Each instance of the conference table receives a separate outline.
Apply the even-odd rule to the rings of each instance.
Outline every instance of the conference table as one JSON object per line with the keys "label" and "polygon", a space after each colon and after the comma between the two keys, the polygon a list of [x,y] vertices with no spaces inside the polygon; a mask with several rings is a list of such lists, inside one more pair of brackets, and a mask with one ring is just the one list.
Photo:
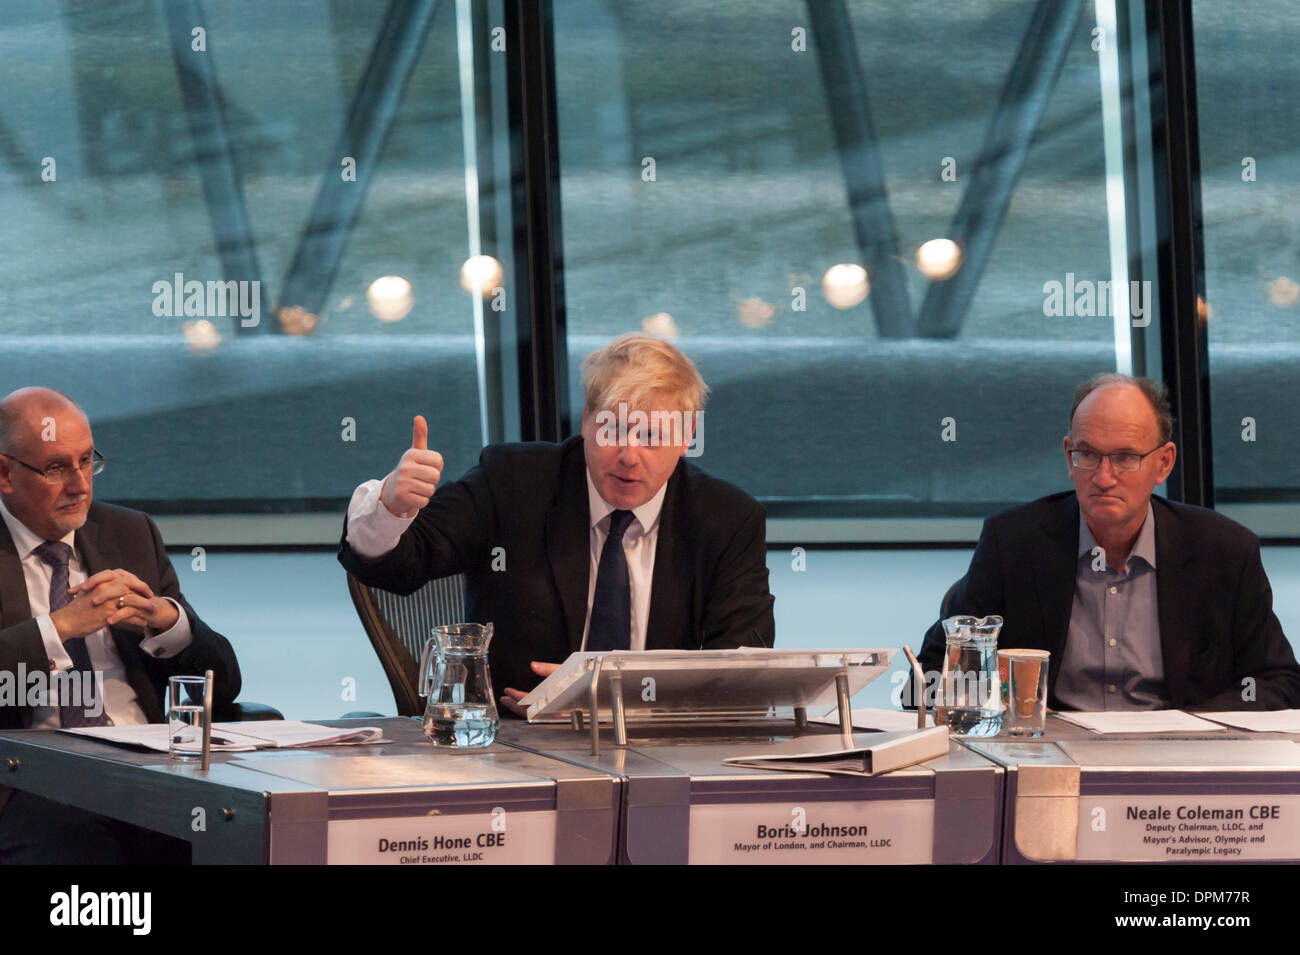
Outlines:
{"label": "conference table", "polygon": [[193,863],[277,864],[479,862],[601,864],[613,862],[621,781],[614,776],[500,744],[473,750],[436,749],[426,740],[419,720],[406,718],[318,721],[336,727],[379,726],[386,740],[381,744],[212,754],[210,769],[156,752],[142,752],[58,731],[8,731],[0,735],[0,782],[191,842]]}
{"label": "conference table", "polygon": [[1103,736],[1051,714],[1043,737],[1031,740],[999,737],[963,740],[964,747],[995,762],[1006,770],[1001,856],[1002,863],[1073,862],[1225,863],[1251,861],[1292,862],[1300,859],[1300,735],[1227,728],[1213,731],[1108,734]]}
{"label": "conference table", "polygon": [[763,755],[773,742],[808,734],[837,736],[835,726],[810,724],[800,729],[784,719],[716,726],[681,725],[657,730],[630,728],[627,746],[602,745],[593,756],[588,734],[555,724],[532,725],[518,721],[503,722],[497,737],[519,748],[611,773],[624,781],[619,862],[638,864],[816,864],[995,863],[999,856],[1003,769],[950,740],[947,755],[875,777],[749,768],[724,764],[725,758]]}
{"label": "conference table", "polygon": [[1300,859],[1300,736],[1242,731],[1102,737],[1052,716],[1042,739],[953,739],[945,756],[876,777],[755,769],[723,764],[724,757],[760,754],[773,740],[836,729],[781,720],[632,732],[622,747],[606,732],[593,755],[590,731],[503,719],[495,743],[478,751],[433,747],[417,719],[319,721],[335,727],[380,726],[386,740],[370,745],[213,754],[211,769],[56,731],[0,732],[0,782],[190,841],[194,863],[292,864],[729,863],[1009,863],[1091,861],[1199,862]]}

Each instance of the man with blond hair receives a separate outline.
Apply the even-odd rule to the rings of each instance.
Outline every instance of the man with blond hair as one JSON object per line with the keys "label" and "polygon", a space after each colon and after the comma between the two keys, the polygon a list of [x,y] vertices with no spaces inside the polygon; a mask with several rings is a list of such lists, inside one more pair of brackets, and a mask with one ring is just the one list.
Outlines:
{"label": "man with blond hair", "polygon": [[689,359],[671,343],[645,334],[626,334],[590,355],[583,363],[584,408],[581,433],[558,444],[537,441],[484,447],[477,465],[456,482],[440,484],[444,459],[429,447],[425,418],[414,417],[412,444],[389,475],[358,486],[349,507],[338,559],[362,583],[400,594],[410,594],[432,579],[464,572],[468,619],[496,624],[489,657],[496,692],[506,710],[522,716],[518,701],[572,652],[581,650],[712,649],[774,645],[774,619],[765,558],[765,514],[759,503],[739,488],[708,475],[685,459],[704,445],[700,426],[708,388]]}

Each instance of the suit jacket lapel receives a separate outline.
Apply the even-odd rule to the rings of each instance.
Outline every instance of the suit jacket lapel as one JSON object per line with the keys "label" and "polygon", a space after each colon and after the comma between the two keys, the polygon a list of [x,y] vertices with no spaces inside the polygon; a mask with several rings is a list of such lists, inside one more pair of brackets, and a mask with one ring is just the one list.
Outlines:
{"label": "suit jacket lapel", "polygon": [[75,544],[84,570],[88,578],[95,574],[118,565],[116,549],[113,545],[111,538],[107,540],[101,540],[99,532],[100,528],[98,520],[93,516],[88,516],[86,523],[75,533]]}
{"label": "suit jacket lapel", "polygon": [[676,499],[681,492],[684,464],[681,460],[669,481],[659,519],[645,649],[695,649],[702,643],[703,635],[688,632],[685,597],[690,591],[690,568],[682,565],[682,557],[691,551],[682,539],[688,529],[678,526],[684,510]]}
{"label": "suit jacket lapel", "polygon": [[[112,627],[109,632],[124,669],[127,682],[136,693],[136,701],[150,722],[161,722],[164,718],[160,702],[159,689],[152,684],[146,665],[147,657],[138,645],[145,635],[132,629]],[[92,506],[87,522],[76,532],[75,543],[87,578],[102,571],[119,567],[124,564],[113,533],[102,533],[105,529]]]}
{"label": "suit jacket lapel", "polygon": [[560,598],[570,650],[577,651],[581,646],[589,585],[590,541],[589,511],[582,444],[578,442],[570,450],[566,460],[562,461],[557,497],[547,518],[546,531],[546,546],[554,583]]}
{"label": "suit jacket lapel", "polygon": [[[1039,559],[1034,562],[1033,569],[1036,591],[1042,617],[1043,648],[1051,653],[1052,660],[1059,663],[1066,643],[1075,587],[1077,560],[1079,511],[1077,498],[1072,494],[1053,503],[1051,510],[1040,521]],[[1051,666],[1049,670],[1049,694],[1053,693],[1058,666]]]}
{"label": "suit jacket lapel", "polygon": [[1156,579],[1159,627],[1167,697],[1173,706],[1182,705],[1187,696],[1187,679],[1190,673],[1192,642],[1198,638],[1199,630],[1194,624],[1195,608],[1187,587],[1188,578],[1183,568],[1193,560],[1192,550],[1184,542],[1177,513],[1153,496],[1153,512],[1156,522]]}
{"label": "suit jacket lapel", "polygon": [[17,625],[32,618],[23,569],[13,541],[6,524],[0,519],[0,625],[5,628]]}

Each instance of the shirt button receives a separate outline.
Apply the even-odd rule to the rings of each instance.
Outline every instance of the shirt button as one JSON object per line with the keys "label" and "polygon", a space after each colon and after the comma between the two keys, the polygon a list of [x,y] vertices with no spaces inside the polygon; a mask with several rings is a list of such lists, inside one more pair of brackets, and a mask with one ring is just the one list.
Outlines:
{"label": "shirt button", "polygon": [[1117,692],[1117,686],[1113,684],[1107,686],[1108,692],[1113,693]]}
{"label": "shirt button", "polygon": [[1113,647],[1117,645],[1117,640],[1113,638],[1109,640],[1109,646]]}
{"label": "shirt button", "polygon": [[1109,589],[1109,593],[1113,595],[1118,593],[1118,589],[1116,586],[1111,586]]}

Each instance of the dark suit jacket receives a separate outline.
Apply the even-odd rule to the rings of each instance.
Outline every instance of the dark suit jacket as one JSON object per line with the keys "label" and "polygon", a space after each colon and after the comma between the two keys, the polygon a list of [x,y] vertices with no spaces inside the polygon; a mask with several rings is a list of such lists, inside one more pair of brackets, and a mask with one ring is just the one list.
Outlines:
{"label": "dark suit jacket", "polygon": [[[233,703],[239,691],[241,678],[234,652],[227,640],[203,623],[181,594],[175,572],[165,552],[159,532],[147,514],[99,502],[91,505],[85,525],[75,533],[75,545],[87,577],[104,570],[119,568],[130,571],[151,587],[156,595],[174,598],[188,617],[193,637],[190,646],[176,656],[158,660],[140,649],[143,633],[124,628],[111,628],[111,635],[139,704],[150,722],[162,722],[166,679],[172,675],[201,674],[207,669],[214,670],[214,704]],[[16,672],[20,661],[28,672],[51,667],[37,624],[30,610],[22,567],[7,526],[0,520],[0,671]],[[26,706],[0,706],[0,729],[29,728],[33,711]]]}
{"label": "dark suit jacket", "polygon": [[[1153,495],[1158,613],[1167,696],[1171,707],[1209,710],[1276,709],[1300,706],[1300,669],[1272,607],[1272,592],[1262,565],[1258,538],[1247,529],[1212,510],[1174,503]],[[1049,650],[1049,706],[1061,708],[1055,693],[1057,666],[1065,647],[1075,587],[1080,510],[1073,490],[1046,497],[987,518],[967,574],[953,595],[948,614],[1001,615],[1005,620],[998,646]],[[927,673],[941,669],[945,639],[938,621],[926,633],[919,662]],[[1255,702],[1242,701],[1242,678],[1256,678]]]}
{"label": "dark suit jacket", "polygon": [[[575,436],[562,443],[502,444],[483,448],[479,463],[456,482],[440,486],[392,551],[374,560],[363,559],[348,546],[345,529],[338,559],[362,583],[399,594],[410,594],[431,579],[465,572],[467,612],[472,621],[495,624],[489,659],[497,698],[507,686],[527,691],[541,681],[529,668],[530,661],[561,662],[581,646],[587,607],[590,552],[588,495],[582,437]],[[714,649],[774,645],[774,618],[765,557],[765,513],[757,501],[736,487],[708,475],[683,459],[669,478],[659,522],[646,641],[646,649]],[[493,571],[493,549],[504,548],[505,570]]]}

